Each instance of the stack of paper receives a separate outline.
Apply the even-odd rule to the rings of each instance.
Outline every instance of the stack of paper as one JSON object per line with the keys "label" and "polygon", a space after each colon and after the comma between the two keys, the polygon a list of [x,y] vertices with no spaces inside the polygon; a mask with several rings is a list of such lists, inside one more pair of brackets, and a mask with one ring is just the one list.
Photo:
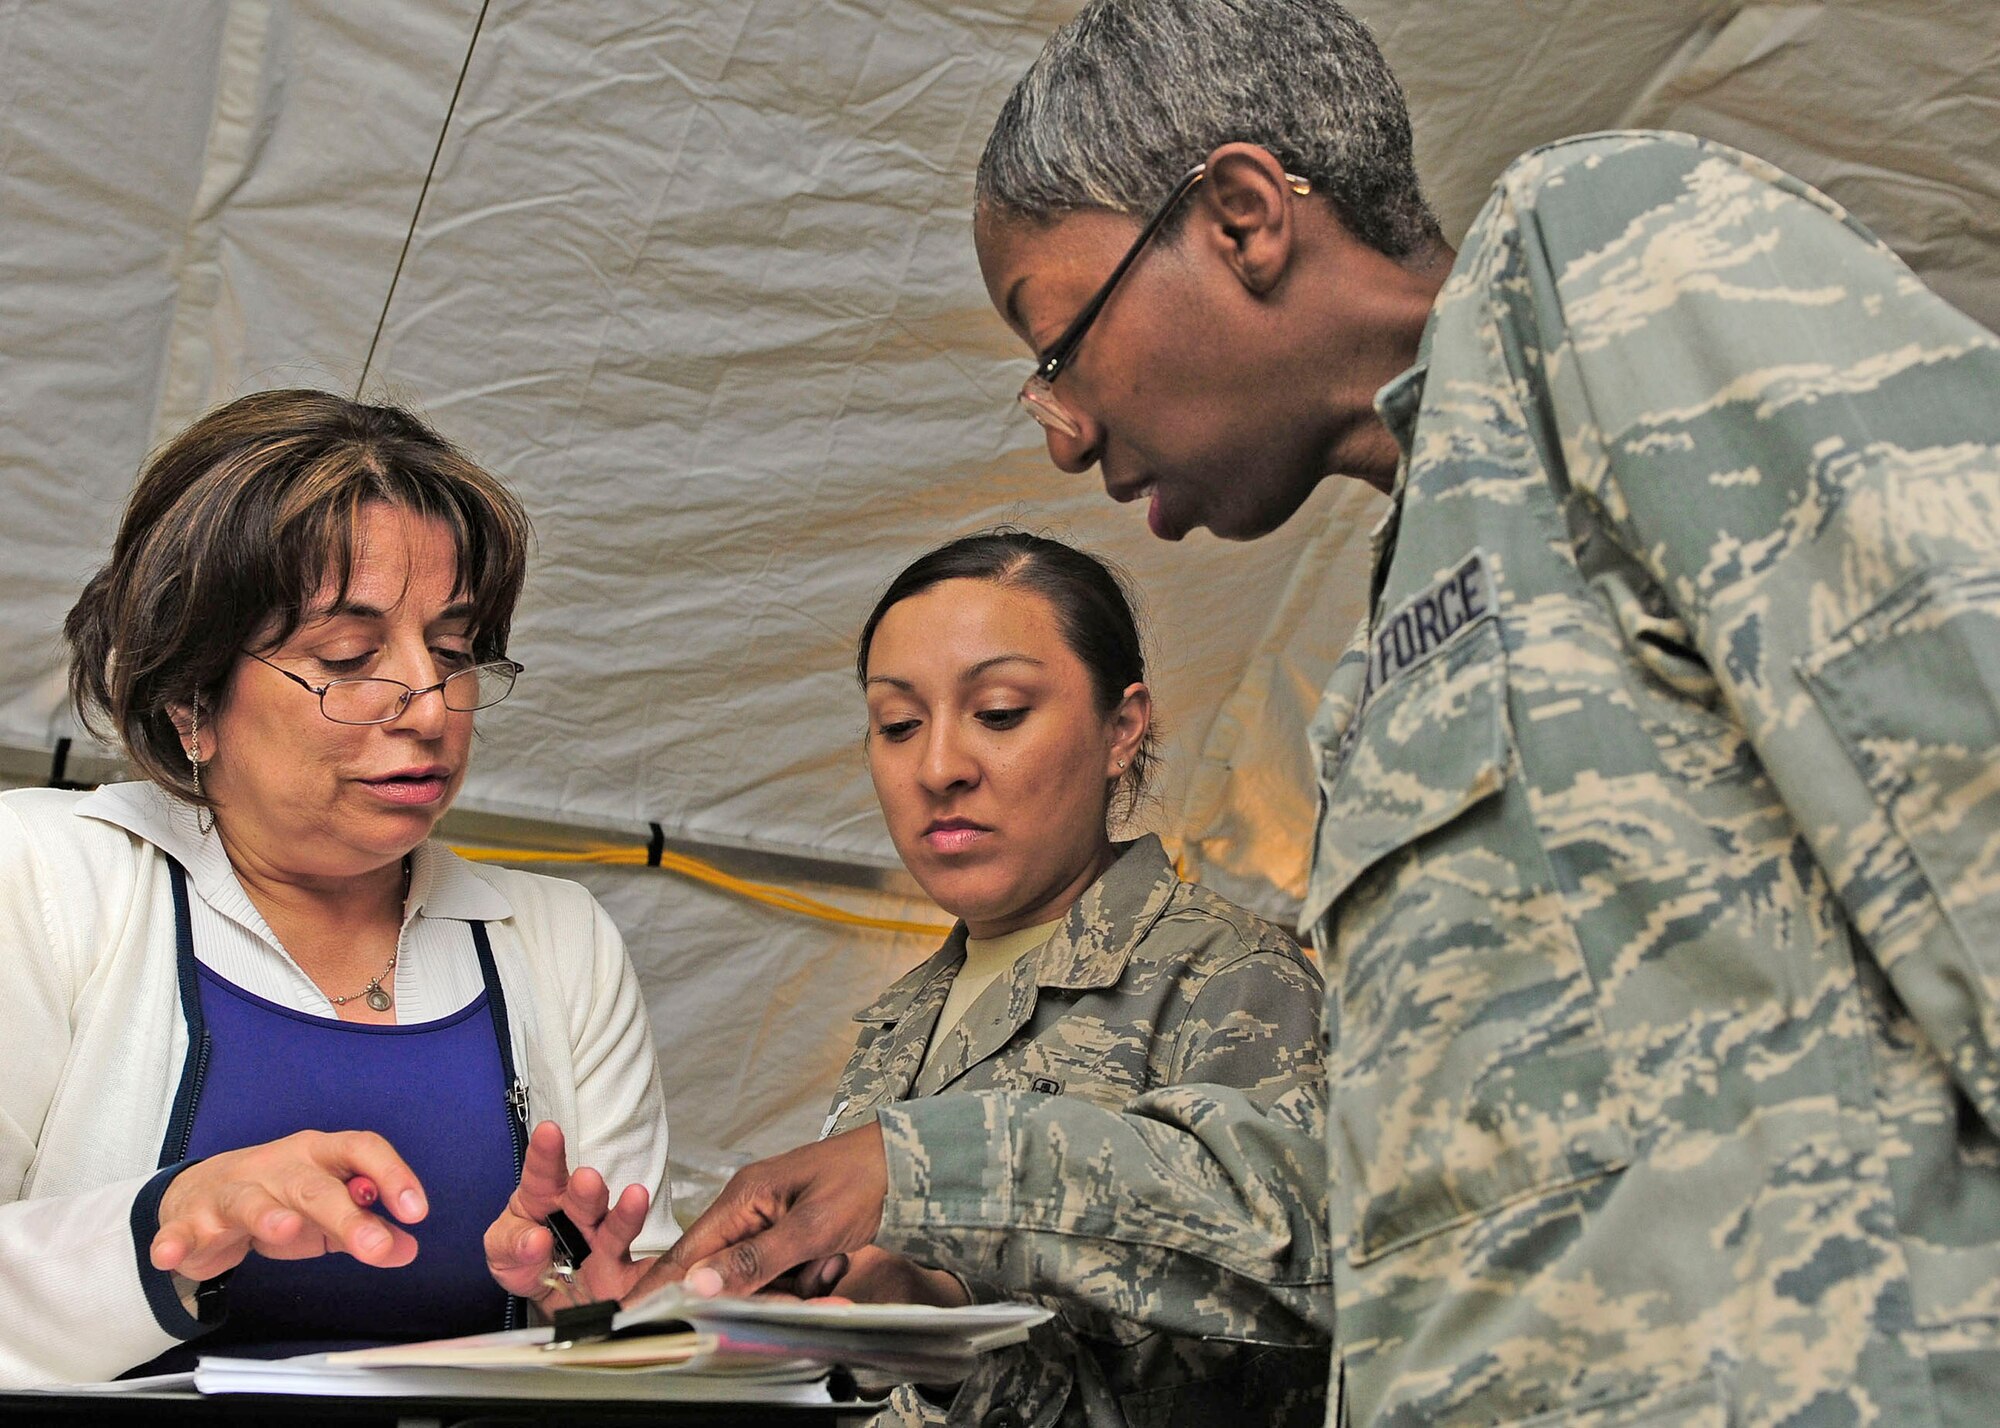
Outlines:
{"label": "stack of paper", "polygon": [[204,1393],[246,1392],[349,1395],[657,1399],[805,1404],[828,1404],[827,1371],[835,1367],[940,1384],[964,1377],[982,1352],[1021,1340],[1050,1313],[1033,1305],[1001,1304],[939,1309],[925,1306],[818,1303],[779,1298],[700,1299],[672,1287],[611,1318],[609,1337],[559,1342],[548,1327],[278,1360],[202,1357],[194,1383]]}
{"label": "stack of paper", "polygon": [[636,1400],[821,1405],[833,1403],[823,1367],[794,1377],[713,1374],[666,1366],[624,1370],[607,1368],[359,1366],[333,1364],[334,1355],[311,1355],[273,1361],[204,1356],[195,1373],[195,1387],[204,1393],[302,1394],[319,1396],[592,1400]]}

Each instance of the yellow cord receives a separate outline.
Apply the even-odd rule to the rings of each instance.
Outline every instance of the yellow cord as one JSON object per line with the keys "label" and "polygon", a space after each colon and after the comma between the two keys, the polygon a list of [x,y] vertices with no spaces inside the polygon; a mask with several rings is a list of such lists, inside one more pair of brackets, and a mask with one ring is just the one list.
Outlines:
{"label": "yellow cord", "polygon": [[[658,866],[751,901],[802,916],[837,924],[888,932],[942,938],[950,933],[951,926],[872,917],[854,912],[792,890],[739,878],[702,860],[663,849]],[[452,851],[470,861],[512,864],[534,862],[647,866],[649,850],[642,846],[616,846],[578,851],[454,847]]]}

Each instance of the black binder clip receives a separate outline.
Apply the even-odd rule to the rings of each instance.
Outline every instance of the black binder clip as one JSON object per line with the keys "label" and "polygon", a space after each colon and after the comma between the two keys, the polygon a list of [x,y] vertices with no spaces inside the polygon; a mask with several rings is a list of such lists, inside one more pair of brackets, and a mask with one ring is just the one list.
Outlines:
{"label": "black binder clip", "polygon": [[854,1402],[863,1398],[853,1373],[844,1366],[835,1365],[829,1372],[826,1384],[829,1397],[840,1403]]}
{"label": "black binder clip", "polygon": [[553,1334],[551,1342],[543,1346],[546,1352],[606,1339],[612,1336],[614,1319],[621,1307],[617,1300],[602,1300],[556,1311],[553,1317]]}
{"label": "black binder clip", "polygon": [[551,1212],[544,1222],[550,1230],[555,1243],[555,1259],[560,1264],[566,1263],[572,1271],[583,1262],[591,1252],[589,1243],[581,1231],[565,1213],[559,1209]]}

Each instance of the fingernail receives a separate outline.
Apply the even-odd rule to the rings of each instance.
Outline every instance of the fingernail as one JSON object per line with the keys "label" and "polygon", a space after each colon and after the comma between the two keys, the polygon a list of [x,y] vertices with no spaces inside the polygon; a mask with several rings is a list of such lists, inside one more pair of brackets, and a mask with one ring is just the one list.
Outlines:
{"label": "fingernail", "polygon": [[399,1196],[397,1201],[400,1217],[407,1222],[421,1218],[425,1212],[425,1204],[420,1194],[414,1190],[406,1190]]}
{"label": "fingernail", "polygon": [[686,1287],[689,1292],[701,1297],[715,1297],[721,1294],[724,1286],[720,1274],[710,1268],[697,1268],[689,1273],[685,1282]]}
{"label": "fingernail", "polygon": [[371,1254],[379,1254],[387,1251],[392,1243],[391,1237],[387,1231],[379,1226],[372,1225],[363,1228],[357,1235],[357,1242],[362,1250]]}

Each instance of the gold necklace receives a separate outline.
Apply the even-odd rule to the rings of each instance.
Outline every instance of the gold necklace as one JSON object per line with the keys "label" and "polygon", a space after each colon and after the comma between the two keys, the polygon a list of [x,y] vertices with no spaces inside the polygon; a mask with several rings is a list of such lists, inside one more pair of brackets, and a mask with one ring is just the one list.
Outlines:
{"label": "gold necklace", "polygon": [[384,978],[391,977],[397,965],[400,949],[392,954],[385,968],[361,990],[346,996],[329,998],[330,1004],[339,1007],[358,998],[365,997],[369,1007],[378,1012],[389,1011],[393,1005],[393,995],[382,984]]}
{"label": "gold necklace", "polygon": [[[394,1006],[393,993],[382,985],[384,979],[392,977],[400,956],[400,930],[398,944],[383,970],[362,989],[346,996],[329,998],[330,1004],[337,1008],[358,998],[365,997],[368,1007],[377,1012],[386,1012]],[[412,873],[412,859],[407,853],[402,862],[404,900],[407,902]]]}

